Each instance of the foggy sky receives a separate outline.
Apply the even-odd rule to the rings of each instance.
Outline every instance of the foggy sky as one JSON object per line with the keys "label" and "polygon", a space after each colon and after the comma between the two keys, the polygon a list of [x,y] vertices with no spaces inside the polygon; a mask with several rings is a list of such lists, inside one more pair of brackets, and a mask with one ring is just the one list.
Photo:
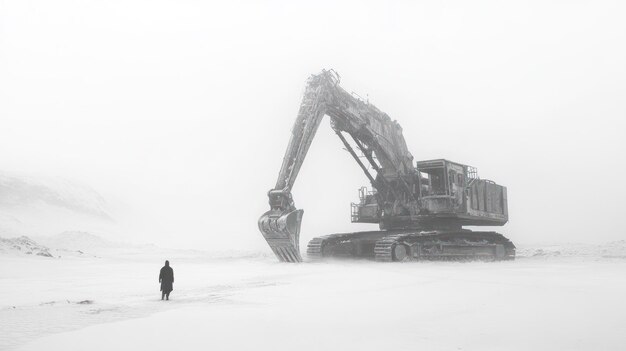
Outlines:
{"label": "foggy sky", "polygon": [[[330,67],[340,72],[343,88],[363,96],[402,125],[407,143],[416,160],[440,158],[477,166],[480,176],[508,187],[510,222],[498,230],[517,243],[574,241],[597,242],[625,239],[621,220],[626,196],[623,135],[626,124],[626,6],[621,1],[394,1],[363,2],[313,1],[139,1],[0,1],[0,170],[63,176],[89,184],[109,200],[124,237],[136,242],[151,242],[174,247],[267,249],[255,222],[268,209],[266,192],[274,185],[308,75]],[[349,224],[349,202],[357,200],[357,189],[368,182],[324,121],[292,191],[297,207],[305,209],[301,245],[314,236],[375,227]]]}

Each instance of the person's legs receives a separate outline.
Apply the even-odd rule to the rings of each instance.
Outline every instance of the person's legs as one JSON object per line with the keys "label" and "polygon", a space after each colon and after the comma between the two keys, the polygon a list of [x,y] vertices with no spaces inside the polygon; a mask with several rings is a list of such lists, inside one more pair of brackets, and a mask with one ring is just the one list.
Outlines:
{"label": "person's legs", "polygon": [[165,292],[162,292],[162,298],[161,298],[163,301],[165,294]]}
{"label": "person's legs", "polygon": [[170,295],[169,291],[166,295],[166,300],[169,300],[169,293]]}

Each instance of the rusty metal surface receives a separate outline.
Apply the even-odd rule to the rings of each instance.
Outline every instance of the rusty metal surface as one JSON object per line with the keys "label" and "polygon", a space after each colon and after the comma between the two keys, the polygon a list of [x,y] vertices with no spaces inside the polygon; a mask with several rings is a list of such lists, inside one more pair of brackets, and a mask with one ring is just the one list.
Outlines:
{"label": "rusty metal surface", "polygon": [[443,159],[420,161],[414,164],[399,124],[373,105],[347,92],[339,86],[339,76],[336,72],[323,70],[320,74],[309,77],[275,186],[268,193],[270,209],[260,217],[258,224],[260,231],[279,260],[285,262],[301,262],[299,239],[303,210],[296,208],[291,191],[313,139],[325,114],[330,117],[331,126],[345,147],[371,183],[372,191],[361,190],[360,202],[351,204],[351,221],[362,223],[378,223],[383,230],[459,230],[466,225],[504,225],[508,220],[507,197],[506,188],[493,182],[479,179],[475,168]]}

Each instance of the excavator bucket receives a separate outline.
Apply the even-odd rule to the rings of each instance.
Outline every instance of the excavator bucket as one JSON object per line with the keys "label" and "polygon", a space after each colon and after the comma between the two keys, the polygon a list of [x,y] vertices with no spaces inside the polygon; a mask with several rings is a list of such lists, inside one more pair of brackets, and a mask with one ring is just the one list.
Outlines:
{"label": "excavator bucket", "polygon": [[302,260],[299,249],[299,236],[303,212],[300,208],[289,212],[280,212],[275,210],[271,210],[262,215],[258,222],[259,228],[271,248],[280,261],[285,262],[301,262]]}

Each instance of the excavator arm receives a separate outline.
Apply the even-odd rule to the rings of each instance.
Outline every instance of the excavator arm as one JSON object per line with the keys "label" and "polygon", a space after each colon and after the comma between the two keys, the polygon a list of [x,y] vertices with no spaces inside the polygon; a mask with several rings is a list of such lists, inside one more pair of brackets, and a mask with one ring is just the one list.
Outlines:
{"label": "excavator arm", "polygon": [[[298,262],[302,261],[299,249],[299,237],[303,211],[295,207],[291,191],[309,148],[323,117],[327,114],[331,119],[331,126],[355,160],[363,170],[377,192],[377,199],[382,210],[382,216],[395,214],[399,212],[412,213],[417,202],[414,196],[416,179],[412,156],[408,151],[400,125],[374,106],[355,97],[340,87],[338,74],[332,70],[328,71],[324,70],[320,74],[311,76],[308,81],[298,115],[292,129],[291,136],[275,187],[268,192],[270,208],[259,220],[259,229],[278,258],[284,262]],[[356,152],[355,148],[359,150],[376,173],[375,177]],[[354,146],[347,140],[345,133],[353,140]]]}

